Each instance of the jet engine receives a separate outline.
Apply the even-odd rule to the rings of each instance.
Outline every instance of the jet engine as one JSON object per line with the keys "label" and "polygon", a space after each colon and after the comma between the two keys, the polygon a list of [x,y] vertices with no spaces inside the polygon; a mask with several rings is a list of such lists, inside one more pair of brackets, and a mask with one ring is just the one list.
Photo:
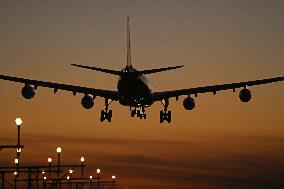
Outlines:
{"label": "jet engine", "polygon": [[94,98],[93,97],[89,95],[85,95],[82,99],[81,102],[82,106],[86,109],[89,109],[93,107],[94,105]]}
{"label": "jet engine", "polygon": [[251,91],[248,89],[242,89],[239,94],[239,97],[242,102],[249,102],[251,99]]}
{"label": "jet engine", "polygon": [[34,97],[35,93],[35,89],[30,85],[28,85],[26,84],[22,89],[21,91],[22,95],[25,99],[32,99]]}
{"label": "jet engine", "polygon": [[191,97],[186,97],[183,102],[183,105],[186,110],[193,110],[195,106],[195,100]]}

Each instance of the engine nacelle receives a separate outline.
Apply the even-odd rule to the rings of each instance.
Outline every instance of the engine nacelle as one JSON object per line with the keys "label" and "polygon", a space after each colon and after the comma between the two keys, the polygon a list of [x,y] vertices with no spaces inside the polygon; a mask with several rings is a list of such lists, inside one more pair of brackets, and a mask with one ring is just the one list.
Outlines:
{"label": "engine nacelle", "polygon": [[251,99],[251,91],[248,89],[242,89],[239,94],[239,97],[242,102],[249,102]]}
{"label": "engine nacelle", "polygon": [[183,102],[183,105],[186,110],[193,110],[195,106],[195,100],[191,97],[186,97]]}
{"label": "engine nacelle", "polygon": [[89,95],[85,95],[82,99],[81,102],[82,106],[86,109],[89,109],[93,107],[94,105],[94,101],[93,97]]}
{"label": "engine nacelle", "polygon": [[28,85],[25,85],[22,89],[21,91],[22,95],[25,99],[32,99],[33,98],[35,94],[35,90],[32,86]]}

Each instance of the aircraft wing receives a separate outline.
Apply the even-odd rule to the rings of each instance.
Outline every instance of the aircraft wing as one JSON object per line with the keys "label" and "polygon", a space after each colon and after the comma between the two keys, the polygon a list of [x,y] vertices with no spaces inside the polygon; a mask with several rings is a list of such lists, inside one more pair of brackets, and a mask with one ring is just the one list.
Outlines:
{"label": "aircraft wing", "polygon": [[196,95],[200,93],[206,93],[210,92],[215,93],[218,91],[231,89],[234,90],[238,88],[244,88],[248,86],[252,86],[266,84],[275,82],[284,81],[284,76],[280,76],[282,77],[278,77],[265,79],[250,81],[234,83],[224,84],[208,86],[200,87],[185,89],[176,90],[159,92],[155,92],[153,93],[153,97],[155,101],[159,101],[165,99],[171,98],[172,97],[176,97],[184,95],[189,95],[193,94]]}
{"label": "aircraft wing", "polygon": [[78,86],[72,85],[64,84],[49,82],[34,80],[16,77],[1,75],[0,74],[0,79],[5,80],[32,85],[36,88],[39,86],[43,87],[52,88],[53,88],[55,93],[57,90],[61,90],[70,91],[74,94],[78,93],[89,94],[96,96],[98,96],[114,100],[118,100],[119,96],[118,92],[116,91],[105,90],[101,89],[97,89],[85,87]]}

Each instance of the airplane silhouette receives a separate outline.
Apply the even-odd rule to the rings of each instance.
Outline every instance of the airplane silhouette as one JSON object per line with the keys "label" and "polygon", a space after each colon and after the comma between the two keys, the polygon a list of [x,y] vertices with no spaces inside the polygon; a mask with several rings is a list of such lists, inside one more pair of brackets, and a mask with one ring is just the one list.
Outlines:
{"label": "airplane silhouette", "polygon": [[179,96],[186,96],[183,102],[183,105],[186,110],[193,110],[195,106],[195,100],[191,95],[197,96],[200,93],[206,93],[211,92],[215,95],[217,91],[232,89],[234,93],[237,88],[242,88],[239,93],[239,97],[242,102],[249,102],[251,99],[251,91],[247,88],[250,86],[258,85],[276,82],[284,80],[284,76],[258,80],[241,82],[216,85],[168,91],[158,92],[154,92],[150,90],[147,80],[145,75],[171,70],[183,67],[184,66],[178,66],[155,69],[144,70],[140,71],[135,69],[132,65],[131,60],[130,33],[130,28],[129,17],[127,17],[127,66],[120,71],[95,67],[73,64],[70,65],[74,66],[97,71],[119,76],[118,86],[116,91],[91,88],[66,84],[55,83],[22,78],[3,75],[0,75],[0,79],[5,80],[22,83],[25,84],[21,91],[24,98],[29,99],[33,98],[36,90],[38,86],[50,88],[53,88],[55,93],[59,90],[71,91],[75,96],[77,92],[84,94],[81,103],[84,108],[89,109],[94,106],[94,100],[97,96],[105,98],[105,109],[101,111],[101,115],[100,119],[102,123],[105,120],[111,123],[112,115],[112,110],[109,110],[110,103],[117,100],[121,105],[130,107],[131,114],[132,118],[136,116],[141,119],[146,119],[145,109],[151,106],[154,102],[158,101],[162,102],[164,109],[160,111],[160,123],[166,122],[171,123],[171,111],[168,110],[169,103],[169,99],[175,97],[177,100]]}

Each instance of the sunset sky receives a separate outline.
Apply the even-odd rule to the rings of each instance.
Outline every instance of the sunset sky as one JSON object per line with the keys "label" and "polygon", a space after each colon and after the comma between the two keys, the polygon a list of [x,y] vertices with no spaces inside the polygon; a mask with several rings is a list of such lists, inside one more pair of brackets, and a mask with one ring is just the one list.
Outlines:
{"label": "sunset sky", "polygon": [[[178,89],[275,77],[284,75],[284,1],[278,0],[239,0],[157,0],[153,1],[125,0],[107,0],[103,1],[89,0],[77,1],[73,0],[45,1],[15,1],[1,0],[0,5],[0,74],[104,89],[116,90],[118,77],[73,67],[69,64],[80,64],[120,70],[126,65],[126,17],[130,16],[131,30],[132,62],[134,67],[139,70],[179,65],[186,65],[181,69],[150,75],[157,91]],[[148,120],[132,119],[128,108],[112,102],[113,118],[111,123],[100,123],[100,112],[104,107],[104,99],[96,97],[94,109],[84,110],[80,103],[83,95],[78,94],[74,97],[71,92],[60,91],[54,96],[53,90],[39,87],[33,100],[25,100],[21,95],[22,84],[0,80],[0,145],[4,145],[16,143],[16,129],[14,121],[17,116],[23,118],[22,137],[25,146],[21,161],[25,164],[47,164],[47,156],[56,157],[55,148],[60,145],[63,149],[62,156],[64,164],[78,162],[82,155],[86,158],[88,175],[95,174],[96,168],[102,168],[102,177],[110,177],[113,173],[118,176],[121,189],[168,189],[172,188],[187,189],[280,189],[284,186],[284,82],[252,87],[252,99],[250,103],[241,103],[238,97],[238,91],[224,91],[216,94],[200,94],[196,99],[196,108],[192,111],[185,111],[182,105],[183,98],[170,100],[170,109],[173,115],[171,124],[159,124],[159,112],[163,107],[159,101],[146,111]],[[0,155],[0,166],[12,165],[15,154],[13,150],[1,150]]]}

